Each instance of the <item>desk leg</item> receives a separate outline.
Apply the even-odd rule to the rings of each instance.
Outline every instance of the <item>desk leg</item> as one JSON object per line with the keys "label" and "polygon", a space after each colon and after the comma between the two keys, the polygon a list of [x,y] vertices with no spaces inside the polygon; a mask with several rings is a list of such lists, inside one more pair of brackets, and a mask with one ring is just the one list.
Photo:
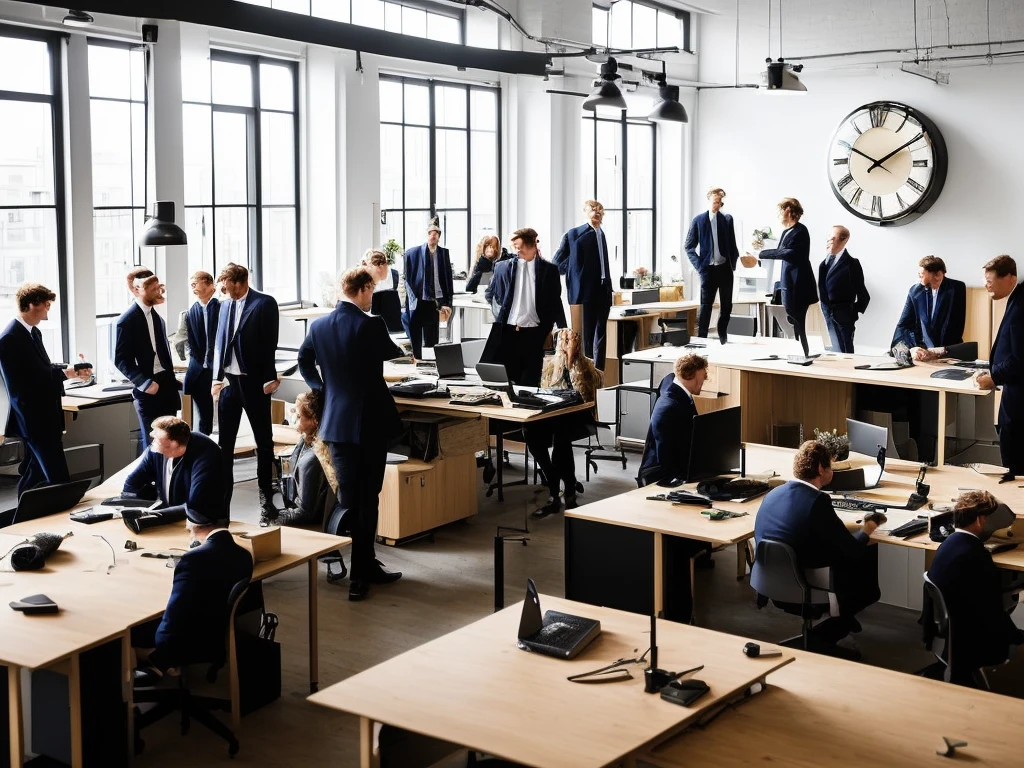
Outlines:
{"label": "desk leg", "polygon": [[7,665],[8,676],[9,716],[9,732],[10,766],[20,768],[24,763],[24,733],[21,680],[21,667],[14,665]]}
{"label": "desk leg", "polygon": [[498,499],[499,503],[504,501],[503,490],[503,435],[499,429],[496,438],[496,454],[497,452],[496,464]]}
{"label": "desk leg", "polygon": [[938,391],[938,423],[937,427],[936,466],[941,467],[945,461],[945,442],[947,399],[948,395],[945,391]]}
{"label": "desk leg", "polygon": [[655,532],[653,541],[654,547],[653,559],[654,563],[654,604],[653,608],[655,616],[661,616],[663,608],[664,590],[663,553],[663,538],[661,532]]}
{"label": "desk leg", "polygon": [[309,584],[308,588],[309,604],[309,654],[310,688],[311,693],[317,692],[318,687],[318,561],[315,557],[309,560],[308,565]]}
{"label": "desk leg", "polygon": [[122,637],[122,680],[123,694],[127,709],[127,752],[129,764],[134,763],[135,749],[134,700],[133,679],[134,653],[131,641],[131,634],[129,629]]}
{"label": "desk leg", "polygon": [[68,679],[69,693],[70,715],[71,759],[72,768],[83,768],[82,731],[81,686],[80,654],[76,653],[70,657],[70,673]]}
{"label": "desk leg", "polygon": [[379,763],[378,756],[374,753],[373,742],[374,721],[363,716],[360,720],[360,768],[379,768]]}

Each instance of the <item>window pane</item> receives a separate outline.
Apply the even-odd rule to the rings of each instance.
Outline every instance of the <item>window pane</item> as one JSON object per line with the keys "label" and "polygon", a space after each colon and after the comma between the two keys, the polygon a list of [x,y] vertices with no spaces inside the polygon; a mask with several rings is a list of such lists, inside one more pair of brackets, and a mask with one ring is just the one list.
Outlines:
{"label": "window pane", "polygon": [[211,64],[207,45],[200,50],[185,49],[182,53],[182,99],[186,101],[209,103],[211,94]]}
{"label": "window pane", "polygon": [[436,203],[438,207],[467,207],[467,132],[459,130],[438,130],[436,136],[436,186],[437,198]]}
{"label": "window pane", "polygon": [[0,90],[45,94],[51,94],[51,78],[50,59],[47,42],[0,36]]}
{"label": "window pane", "polygon": [[262,125],[261,144],[262,166],[262,187],[263,203],[267,205],[295,205],[296,194],[295,119],[292,115],[276,113],[263,113],[261,119]]}
{"label": "window pane", "polygon": [[249,242],[249,209],[244,207],[238,208],[220,208],[215,211],[215,239],[216,261],[214,273],[216,276],[216,268],[222,267],[229,262],[250,267]]}
{"label": "window pane", "polygon": [[592,41],[595,46],[607,47],[608,39],[607,27],[608,23],[608,11],[600,8],[594,7],[592,13]]}
{"label": "window pane", "polygon": [[404,89],[405,107],[404,117],[407,124],[428,125],[430,121],[430,103],[429,88],[426,86],[406,84]]}
{"label": "window pane", "polygon": [[429,224],[430,216],[428,211],[407,211],[405,214],[405,236],[406,240],[403,244],[406,250],[412,247],[426,243],[426,229]]}
{"label": "window pane", "polygon": [[632,21],[631,17],[632,3],[627,0],[620,0],[611,6],[610,41],[611,47],[622,48],[632,48]]}
{"label": "window pane", "polygon": [[311,6],[312,16],[342,22],[349,22],[349,2],[346,0],[312,0]]}
{"label": "window pane", "polygon": [[130,69],[130,85],[131,99],[143,102],[146,98],[146,74],[145,53],[143,49],[139,48],[134,48],[129,51]]}
{"label": "window pane", "polygon": [[676,18],[674,14],[660,10],[658,12],[658,46],[663,47],[680,46],[681,40],[681,25],[680,20]]}
{"label": "window pane", "polygon": [[430,198],[429,133],[429,128],[414,128],[406,127],[405,132],[405,156],[404,160],[406,192],[405,207],[412,208],[429,208],[431,204]]}
{"label": "window pane", "polygon": [[462,128],[466,127],[466,112],[467,96],[465,88],[444,86],[435,88],[435,124],[441,126]]}
{"label": "window pane", "polygon": [[247,203],[249,199],[248,194],[248,143],[247,118],[245,114],[214,112],[213,118],[214,134],[214,164],[215,200],[217,204]]}
{"label": "window pane", "polygon": [[462,44],[461,21],[456,18],[439,14],[427,13],[427,39],[455,44]]}
{"label": "window pane", "polygon": [[53,128],[50,104],[4,100],[0,100],[0,145],[5,160],[0,167],[0,205],[54,205]]}
{"label": "window pane", "polygon": [[[402,211],[386,211],[384,217],[384,222],[381,226],[381,230],[380,241],[381,245],[386,244],[389,239],[394,239],[402,248],[404,253],[404,217]],[[399,263],[402,259],[401,252],[395,257]],[[396,264],[395,269],[401,269],[400,265]]]}
{"label": "window pane", "polygon": [[[7,209],[0,212],[0,288],[0,298],[9,308],[17,288],[29,279],[40,282],[54,290],[58,287],[56,214],[54,209]],[[60,312],[52,311],[51,317],[58,318]],[[62,352],[52,359],[59,359],[63,356]],[[68,300],[62,296],[58,300]]]}
{"label": "window pane", "polygon": [[260,108],[293,112],[295,108],[295,93],[292,67],[286,65],[260,64]]}
{"label": "window pane", "polygon": [[146,105],[142,103],[131,103],[131,135],[132,171],[132,206],[143,206],[146,201],[146,187],[147,183],[146,166]]}
{"label": "window pane", "polygon": [[622,177],[621,156],[622,136],[620,124],[603,121],[597,121],[596,155],[597,161],[597,198],[607,208],[622,208]]}
{"label": "window pane", "polygon": [[470,256],[467,227],[468,220],[466,212],[454,212],[439,211],[438,213],[442,229],[441,245],[449,249],[451,262],[454,271],[456,272],[468,269]]}
{"label": "window pane", "polygon": [[380,29],[384,28],[384,7],[385,3],[380,0],[351,0],[352,10],[352,23],[376,28]]}
{"label": "window pane", "polygon": [[627,207],[653,208],[653,140],[653,126],[629,125],[627,129],[628,148],[627,197]]}
{"label": "window pane", "polygon": [[380,101],[379,112],[381,121],[392,122],[402,122],[402,83],[398,81],[382,79],[379,82],[379,97]]}
{"label": "window pane", "polygon": [[128,48],[91,44],[88,47],[88,60],[90,96],[95,97],[107,97],[121,99],[128,99],[132,97],[131,69]]}
{"label": "window pane", "polygon": [[624,274],[623,257],[623,243],[622,214],[621,210],[607,210],[602,223],[602,229],[605,233],[609,249],[609,265],[612,275]]}
{"label": "window pane", "polygon": [[141,230],[144,212],[127,209],[99,210],[94,212],[94,239],[96,298],[96,313],[101,314],[123,311],[128,299],[125,287],[124,276],[134,263],[136,252],[136,239]]}
{"label": "window pane", "polygon": [[657,10],[648,6],[633,4],[633,23],[632,48],[652,48],[657,46]]}
{"label": "window pane", "polygon": [[252,68],[247,64],[213,60],[212,65],[212,85],[213,103],[237,106],[253,107]]}
{"label": "window pane", "polygon": [[[211,109],[209,106],[189,104],[183,104],[185,205],[207,205],[212,203]],[[189,237],[189,249],[191,253],[193,240]]]}
{"label": "window pane", "polygon": [[497,130],[497,94],[493,91],[488,91],[473,89],[470,94],[471,104],[471,127],[476,130]]}
{"label": "window pane", "polygon": [[130,104],[126,103],[93,99],[91,103],[93,199],[94,206],[131,206],[133,189],[132,158],[132,132]]}
{"label": "window pane", "polygon": [[272,295],[280,302],[298,299],[296,268],[297,263],[295,209],[289,208],[264,208],[262,237],[264,258],[262,263],[263,273],[261,283],[261,290]]}
{"label": "window pane", "polygon": [[583,118],[581,132],[581,144],[580,155],[581,169],[582,199],[596,198],[594,171],[594,135],[595,125],[594,120]]}
{"label": "window pane", "polygon": [[216,277],[217,271],[214,266],[213,252],[212,229],[213,220],[211,208],[186,208],[184,218],[183,226],[186,231],[188,243],[189,275],[198,270],[206,270]]}
{"label": "window pane", "polygon": [[271,7],[275,9],[302,14],[309,15],[310,11],[310,0],[272,0]]}
{"label": "window pane", "polygon": [[399,209],[403,207],[402,166],[402,127],[398,125],[381,125],[380,130],[381,154],[381,209]]}
{"label": "window pane", "polygon": [[401,33],[422,38],[427,35],[426,14],[424,10],[413,8],[406,6],[400,6],[402,14],[402,22]]}
{"label": "window pane", "polygon": [[498,207],[498,176],[497,135],[490,132],[472,131],[471,136],[471,153],[472,173],[470,178],[471,188],[471,205],[475,219],[477,214],[485,214],[496,218]]}
{"label": "window pane", "polygon": [[401,33],[402,27],[402,10],[400,5],[392,3],[384,3],[384,30],[390,32]]}
{"label": "window pane", "polygon": [[639,266],[644,266],[653,272],[653,213],[649,211],[630,211],[627,215],[627,240],[629,259],[629,270],[633,271]]}

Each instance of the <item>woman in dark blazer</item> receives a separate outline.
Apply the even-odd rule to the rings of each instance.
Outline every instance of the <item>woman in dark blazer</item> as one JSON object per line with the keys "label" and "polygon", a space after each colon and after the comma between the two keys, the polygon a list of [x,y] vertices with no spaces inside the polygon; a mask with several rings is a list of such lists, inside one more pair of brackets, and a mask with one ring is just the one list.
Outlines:
{"label": "woman in dark blazer", "polygon": [[399,271],[389,266],[386,254],[379,250],[369,249],[364,255],[362,261],[374,278],[375,286],[371,306],[371,314],[382,316],[390,333],[403,333],[404,329],[401,318],[402,306],[398,291],[400,279]]}
{"label": "woman in dark blazer", "polygon": [[323,407],[320,392],[310,390],[299,395],[295,402],[296,428],[302,438],[291,454],[289,463],[291,482],[285,482],[283,493],[286,508],[273,522],[280,525],[304,525],[321,522],[334,508],[337,502],[337,479],[328,446],[319,439],[319,428]]}
{"label": "woman in dark blazer", "polygon": [[501,248],[498,238],[493,235],[485,235],[480,240],[475,251],[476,260],[472,274],[466,284],[466,292],[476,294],[483,274],[492,272],[496,264],[511,257],[505,248]]}

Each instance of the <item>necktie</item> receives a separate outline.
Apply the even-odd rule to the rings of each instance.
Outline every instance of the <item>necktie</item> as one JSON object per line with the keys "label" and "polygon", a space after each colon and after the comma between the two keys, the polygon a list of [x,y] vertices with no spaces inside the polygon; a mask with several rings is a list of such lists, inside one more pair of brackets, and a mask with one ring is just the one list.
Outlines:
{"label": "necktie", "polygon": [[608,278],[608,272],[607,251],[605,239],[603,232],[599,227],[596,231],[601,273],[601,283],[605,282]]}
{"label": "necktie", "polygon": [[435,299],[433,257],[427,248],[425,254],[425,269],[424,276],[423,299],[430,300]]}
{"label": "necktie", "polygon": [[719,224],[720,216],[716,214],[713,218],[714,222],[713,231],[713,250],[712,263],[717,265],[725,262],[721,255],[720,242],[720,235]]}
{"label": "necktie", "polygon": [[927,308],[929,321],[932,317],[934,312],[934,304],[933,293],[931,289],[927,289]]}
{"label": "necktie", "polygon": [[835,254],[830,254],[827,259],[826,264],[826,274],[831,271],[831,269],[835,261]]}
{"label": "necktie", "polygon": [[150,316],[152,320],[154,329],[154,342],[156,346],[155,352],[159,360],[165,371],[173,371],[173,364],[170,358],[169,344],[162,319],[155,311],[151,311]]}
{"label": "necktie", "polygon": [[234,329],[236,317],[237,300],[231,300],[228,321],[224,336],[226,340],[223,365],[227,366],[232,358],[235,343],[234,334]]}
{"label": "necktie", "polygon": [[41,333],[37,327],[33,327],[31,335],[35,346],[37,350],[49,364],[49,358],[44,346]]}

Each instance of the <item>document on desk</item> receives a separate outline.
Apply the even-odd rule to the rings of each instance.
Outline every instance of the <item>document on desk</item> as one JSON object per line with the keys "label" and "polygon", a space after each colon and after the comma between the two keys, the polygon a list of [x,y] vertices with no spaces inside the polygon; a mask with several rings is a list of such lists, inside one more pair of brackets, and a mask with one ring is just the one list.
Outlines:
{"label": "document on desk", "polygon": [[[117,385],[106,385],[94,384],[92,385],[70,389],[65,392],[65,396],[80,398],[85,398],[98,400],[122,398],[127,396],[131,396],[132,389],[131,385],[124,385],[124,387]],[[110,391],[106,391],[115,386],[119,388]]]}

